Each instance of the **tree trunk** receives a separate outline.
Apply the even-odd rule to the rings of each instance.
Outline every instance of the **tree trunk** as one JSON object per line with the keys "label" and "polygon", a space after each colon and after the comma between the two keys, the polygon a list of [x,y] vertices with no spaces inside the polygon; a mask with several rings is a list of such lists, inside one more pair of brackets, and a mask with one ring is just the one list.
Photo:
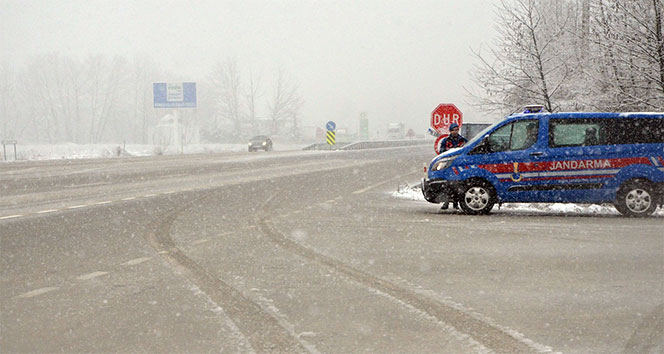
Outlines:
{"label": "tree trunk", "polygon": [[659,84],[663,94],[664,92],[664,41],[662,31],[662,15],[661,0],[653,0],[653,4],[655,15],[655,24],[656,28],[655,33],[658,45],[659,72],[660,80]]}

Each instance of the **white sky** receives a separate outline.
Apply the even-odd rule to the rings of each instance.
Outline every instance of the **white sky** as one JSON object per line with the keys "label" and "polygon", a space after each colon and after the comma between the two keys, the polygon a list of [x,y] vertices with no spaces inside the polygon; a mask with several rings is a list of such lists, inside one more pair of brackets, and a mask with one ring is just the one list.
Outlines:
{"label": "white sky", "polygon": [[498,117],[486,116],[469,105],[468,97],[463,87],[472,87],[469,72],[475,62],[470,50],[491,44],[494,36],[494,0],[455,0],[411,1],[377,0],[284,1],[252,0],[229,1],[117,0],[108,1],[90,0],[71,1],[57,0],[30,1],[18,0],[0,0],[0,55],[3,62],[18,65],[34,54],[53,52],[75,56],[94,54],[122,55],[128,58],[149,56],[162,67],[187,80],[199,81],[206,77],[215,63],[230,57],[235,58],[243,74],[260,73],[266,84],[280,66],[298,81],[305,104],[302,113],[303,124],[324,127],[325,121],[334,120],[340,126],[355,130],[360,111],[368,112],[372,131],[381,122],[402,122],[423,134],[428,126],[431,111],[441,102],[455,103],[463,112],[465,121],[487,121]]}

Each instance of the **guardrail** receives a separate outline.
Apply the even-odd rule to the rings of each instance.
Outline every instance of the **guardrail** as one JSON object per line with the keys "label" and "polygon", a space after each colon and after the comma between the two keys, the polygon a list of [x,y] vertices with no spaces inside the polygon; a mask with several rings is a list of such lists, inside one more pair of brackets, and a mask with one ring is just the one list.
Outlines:
{"label": "guardrail", "polygon": [[357,150],[381,148],[409,146],[429,145],[433,143],[429,140],[383,140],[381,141],[361,141],[350,143],[345,143],[345,145],[339,144],[333,146],[325,143],[317,143],[304,147],[303,150]]}
{"label": "guardrail", "polygon": [[432,143],[427,140],[386,140],[384,141],[361,141],[349,144],[340,148],[340,150],[358,150],[367,149],[382,148],[395,147],[410,146],[427,145]]}
{"label": "guardrail", "polygon": [[334,145],[330,145],[326,143],[314,143],[303,148],[302,150],[338,150],[340,145],[345,143],[343,143]]}

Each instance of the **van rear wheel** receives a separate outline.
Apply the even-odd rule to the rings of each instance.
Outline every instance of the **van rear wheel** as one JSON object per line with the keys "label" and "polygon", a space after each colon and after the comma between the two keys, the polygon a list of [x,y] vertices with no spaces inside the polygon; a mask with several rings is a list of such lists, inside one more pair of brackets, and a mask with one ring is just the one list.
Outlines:
{"label": "van rear wheel", "polygon": [[493,187],[488,182],[478,180],[467,183],[464,187],[460,196],[460,205],[464,212],[468,214],[488,214],[494,206],[496,199],[496,193]]}
{"label": "van rear wheel", "polygon": [[654,190],[650,183],[646,181],[631,181],[625,184],[619,189],[614,205],[619,212],[624,215],[630,217],[642,217],[651,215],[656,210],[657,206]]}

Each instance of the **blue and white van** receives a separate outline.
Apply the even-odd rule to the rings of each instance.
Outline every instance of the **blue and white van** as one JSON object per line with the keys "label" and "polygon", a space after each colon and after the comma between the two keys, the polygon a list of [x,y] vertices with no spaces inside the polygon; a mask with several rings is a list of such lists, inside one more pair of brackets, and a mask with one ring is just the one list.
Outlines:
{"label": "blue and white van", "polygon": [[424,198],[431,203],[458,201],[463,211],[469,214],[484,214],[489,212],[496,203],[522,202],[613,203],[622,214],[629,216],[644,216],[652,214],[658,206],[664,204],[664,113],[527,113],[512,115],[486,129],[461,148],[450,150],[434,158],[422,183]]}

